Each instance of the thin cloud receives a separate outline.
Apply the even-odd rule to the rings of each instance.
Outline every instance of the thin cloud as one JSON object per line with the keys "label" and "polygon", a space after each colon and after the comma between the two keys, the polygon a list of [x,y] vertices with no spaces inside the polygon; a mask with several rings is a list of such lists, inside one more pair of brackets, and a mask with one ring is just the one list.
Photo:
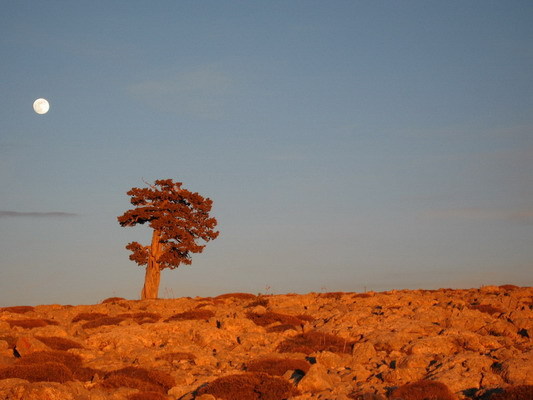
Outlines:
{"label": "thin cloud", "polygon": [[210,119],[218,119],[225,115],[227,103],[231,100],[233,81],[226,73],[211,66],[203,66],[190,71],[167,77],[143,81],[130,86],[128,90],[132,96],[162,111]]}
{"label": "thin cloud", "polygon": [[79,214],[64,212],[27,212],[5,211],[0,211],[0,218],[58,218],[73,217]]}
{"label": "thin cloud", "polygon": [[466,220],[489,221],[507,221],[527,225],[533,225],[533,210],[525,209],[518,209],[512,210],[508,209],[488,208],[481,208],[473,207],[471,208],[443,209],[439,210],[429,210],[423,213],[423,216],[427,218],[444,219],[457,219]]}

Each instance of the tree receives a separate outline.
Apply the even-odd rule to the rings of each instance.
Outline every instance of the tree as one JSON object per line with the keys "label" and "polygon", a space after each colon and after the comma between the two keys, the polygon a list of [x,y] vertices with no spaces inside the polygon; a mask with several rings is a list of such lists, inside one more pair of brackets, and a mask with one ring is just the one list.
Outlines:
{"label": "tree", "polygon": [[141,266],[146,265],[146,271],[144,285],[141,295],[141,299],[156,299],[158,295],[161,271],[166,268],[174,269],[183,264],[191,264],[191,253],[201,253],[206,245],[197,244],[199,240],[206,242],[217,238],[219,232],[214,230],[217,224],[216,219],[209,216],[212,206],[212,200],[182,188],[182,182],[175,182],[171,179],[157,180],[146,188],[133,188],[126,193],[131,197],[131,203],[135,207],[117,218],[122,227],[148,223],[153,230],[151,245],[143,246],[137,242],[131,242],[125,247],[132,252],[129,258]]}

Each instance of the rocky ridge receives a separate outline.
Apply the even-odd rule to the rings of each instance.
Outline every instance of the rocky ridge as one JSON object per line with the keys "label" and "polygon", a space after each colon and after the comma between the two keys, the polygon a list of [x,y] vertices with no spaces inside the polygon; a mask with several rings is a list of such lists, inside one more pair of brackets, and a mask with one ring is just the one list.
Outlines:
{"label": "rocky ridge", "polygon": [[134,301],[114,297],[96,305],[53,305],[0,308],[0,399],[129,400],[294,399],[364,399],[401,398],[415,400],[412,384],[416,383],[428,393],[442,385],[450,399],[502,399],[514,390],[529,398],[533,392],[533,288],[504,285],[461,290],[404,290],[375,293],[322,293],[274,295],[228,294],[210,298],[186,298]]}

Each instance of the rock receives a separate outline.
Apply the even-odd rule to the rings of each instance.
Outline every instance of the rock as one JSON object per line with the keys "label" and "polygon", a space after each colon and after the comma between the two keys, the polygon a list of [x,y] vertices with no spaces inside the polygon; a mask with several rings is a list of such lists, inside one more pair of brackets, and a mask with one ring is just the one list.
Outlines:
{"label": "rock", "polygon": [[521,356],[506,360],[502,363],[501,374],[507,383],[514,385],[533,385],[533,350]]}
{"label": "rock", "polygon": [[309,370],[306,374],[300,381],[298,385],[298,389],[303,392],[313,392],[311,393],[320,392],[332,388],[334,384],[334,380],[328,375],[328,370],[323,366],[319,364],[313,364]]}
{"label": "rock", "polygon": [[20,336],[16,342],[15,348],[19,355],[23,357],[34,352],[41,351],[45,351],[52,350],[42,342],[32,336]]}
{"label": "rock", "polygon": [[360,343],[357,343],[354,345],[352,353],[354,362],[363,363],[367,362],[371,359],[376,356],[376,351],[373,344],[369,342],[364,342]]}

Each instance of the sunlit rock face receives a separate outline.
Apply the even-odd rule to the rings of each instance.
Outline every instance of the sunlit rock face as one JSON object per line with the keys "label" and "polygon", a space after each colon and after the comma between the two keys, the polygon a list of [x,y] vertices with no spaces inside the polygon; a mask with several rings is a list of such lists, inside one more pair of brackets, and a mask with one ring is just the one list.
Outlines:
{"label": "sunlit rock face", "polygon": [[[533,388],[533,356],[531,336],[533,332],[533,289],[507,285],[464,290],[407,290],[378,293],[321,293],[276,295],[228,294],[212,298],[184,298],[136,301],[114,298],[97,305],[67,306],[6,307],[0,310],[0,399],[174,399],[383,399],[401,395],[404,400],[415,399],[417,391],[437,391],[449,399],[501,396],[513,390],[528,396]],[[229,389],[238,383],[239,391]]]}

